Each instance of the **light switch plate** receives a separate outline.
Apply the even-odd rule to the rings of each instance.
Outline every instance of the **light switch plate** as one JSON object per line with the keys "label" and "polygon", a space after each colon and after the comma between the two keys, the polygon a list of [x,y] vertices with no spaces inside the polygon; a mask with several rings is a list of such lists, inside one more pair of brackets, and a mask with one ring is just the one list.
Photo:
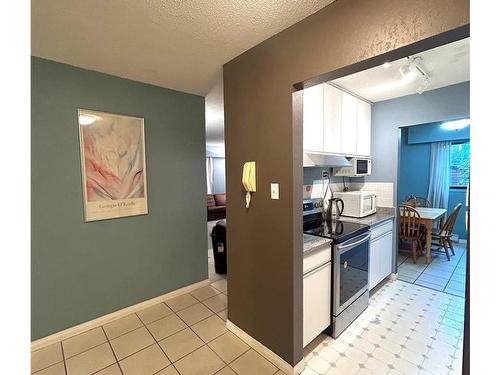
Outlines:
{"label": "light switch plate", "polygon": [[277,183],[271,183],[271,199],[279,200],[279,184]]}

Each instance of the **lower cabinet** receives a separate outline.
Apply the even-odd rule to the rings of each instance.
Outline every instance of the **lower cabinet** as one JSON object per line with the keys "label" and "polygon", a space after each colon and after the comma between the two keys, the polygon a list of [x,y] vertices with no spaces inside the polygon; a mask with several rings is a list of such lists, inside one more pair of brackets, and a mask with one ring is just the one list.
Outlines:
{"label": "lower cabinet", "polygon": [[331,261],[303,275],[303,348],[308,344],[324,330],[330,325],[331,285],[331,274],[332,270]]}
{"label": "lower cabinet", "polygon": [[369,270],[369,289],[372,289],[384,279],[391,274],[392,270],[393,250],[393,234],[392,221],[389,221],[373,228],[372,229],[372,239],[370,245]]}

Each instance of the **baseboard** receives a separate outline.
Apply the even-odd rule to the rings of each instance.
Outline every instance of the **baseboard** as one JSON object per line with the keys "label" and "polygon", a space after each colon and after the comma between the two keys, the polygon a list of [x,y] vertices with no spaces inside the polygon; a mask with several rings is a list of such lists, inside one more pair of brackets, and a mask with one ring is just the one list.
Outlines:
{"label": "baseboard", "polygon": [[92,320],[82,323],[78,325],[36,340],[31,342],[31,352],[54,343],[59,342],[89,330],[103,325],[115,320],[157,304],[167,299],[175,297],[179,295],[184,294],[204,286],[209,285],[209,281],[208,279],[180,288],[165,294],[113,312]]}
{"label": "baseboard", "polygon": [[233,323],[228,319],[226,325],[228,329],[261,355],[267,359],[276,366],[283,372],[288,375],[297,375],[301,373],[305,368],[305,361],[303,358],[296,366],[292,366],[278,355],[255,339]]}

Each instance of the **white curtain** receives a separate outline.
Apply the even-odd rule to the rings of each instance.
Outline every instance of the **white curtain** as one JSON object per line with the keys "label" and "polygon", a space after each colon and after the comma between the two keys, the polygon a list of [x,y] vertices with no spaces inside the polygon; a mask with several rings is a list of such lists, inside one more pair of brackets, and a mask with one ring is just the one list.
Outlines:
{"label": "white curtain", "polygon": [[206,160],[206,167],[207,187],[207,194],[213,194],[214,175],[213,162],[213,158],[211,157],[207,157]]}
{"label": "white curtain", "polygon": [[427,198],[433,206],[431,207],[448,209],[448,204],[450,181],[450,148],[451,142],[433,142],[431,145],[430,171],[429,186]]}

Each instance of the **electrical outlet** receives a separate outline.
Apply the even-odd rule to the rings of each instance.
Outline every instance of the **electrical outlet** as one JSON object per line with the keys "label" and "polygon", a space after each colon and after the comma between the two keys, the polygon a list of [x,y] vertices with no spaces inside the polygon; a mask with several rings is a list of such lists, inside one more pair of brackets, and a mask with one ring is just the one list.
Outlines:
{"label": "electrical outlet", "polygon": [[326,170],[322,170],[322,178],[328,178],[329,176],[329,172]]}
{"label": "electrical outlet", "polygon": [[277,183],[271,183],[271,199],[279,200],[279,184]]}

